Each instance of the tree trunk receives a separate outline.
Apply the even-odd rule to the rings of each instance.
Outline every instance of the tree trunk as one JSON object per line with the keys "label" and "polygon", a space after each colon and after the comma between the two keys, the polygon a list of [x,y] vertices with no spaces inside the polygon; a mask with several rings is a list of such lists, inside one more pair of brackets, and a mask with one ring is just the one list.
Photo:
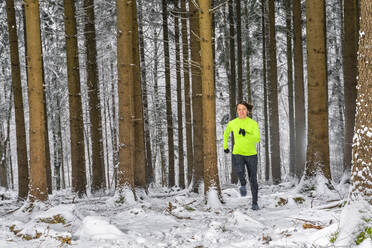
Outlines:
{"label": "tree trunk", "polygon": [[54,141],[54,167],[56,182],[56,186],[57,190],[64,189],[65,187],[64,175],[63,171],[63,157],[62,138],[62,134],[61,130],[62,126],[61,119],[61,111],[60,96],[56,96],[56,110],[57,110],[54,115],[53,139]]}
{"label": "tree trunk", "polygon": [[249,31],[249,19],[248,0],[245,5],[245,13],[246,21],[245,25],[246,31],[246,73],[247,93],[247,99],[249,103],[252,103],[251,81],[250,66],[250,65],[251,45]]}
{"label": "tree trunk", "polygon": [[104,164],[103,150],[102,119],[100,108],[99,85],[97,66],[96,34],[95,27],[94,0],[84,0],[85,18],[85,25],[84,29],[86,52],[86,57],[87,79],[89,99],[90,119],[90,127],[92,147],[92,177],[91,188],[92,194],[105,188],[105,181],[104,177],[105,173]]}
{"label": "tree trunk", "polygon": [[216,117],[215,96],[213,60],[212,43],[211,17],[210,8],[210,0],[199,0],[200,9],[199,18],[200,31],[201,63],[202,96],[203,124],[203,137],[204,143],[203,147],[204,163],[204,190],[206,197],[211,190],[216,190],[220,199],[222,199],[221,191],[219,181],[217,163],[216,140]]}
{"label": "tree trunk", "polygon": [[306,137],[305,122],[305,107],[304,86],[303,63],[303,56],[302,33],[302,27],[301,0],[293,0],[293,23],[294,61],[294,69],[295,91],[295,138],[296,136],[295,145],[295,166],[294,175],[299,179],[302,175],[304,170],[305,164]]}
{"label": "tree trunk", "polygon": [[132,191],[135,199],[134,182],[134,165],[135,159],[134,126],[134,122],[133,118],[134,114],[134,73],[132,65],[134,64],[133,47],[133,31],[134,27],[133,20],[133,9],[131,0],[116,0],[117,10],[117,25],[118,33],[117,31],[118,77],[119,107],[119,162],[118,180],[119,192],[126,193],[123,191]]}
{"label": "tree trunk", "polygon": [[344,29],[344,35],[345,39],[343,41],[343,60],[344,82],[344,93],[345,115],[344,144],[344,173],[350,174],[352,155],[352,147],[354,131],[356,102],[357,94],[357,77],[358,73],[357,60],[358,40],[359,34],[359,25],[358,0],[349,0],[344,2],[344,18]]}
{"label": "tree trunk", "polygon": [[261,4],[262,20],[262,48],[263,52],[262,53],[263,57],[262,61],[263,65],[263,77],[264,99],[264,104],[265,136],[265,180],[269,182],[270,176],[270,159],[269,142],[270,144],[269,137],[269,128],[268,126],[269,122],[267,105],[268,107],[267,99],[268,101],[267,92],[267,61],[266,57],[267,51],[267,21],[266,16],[267,8],[265,0],[262,0]]}
{"label": "tree trunk", "polygon": [[372,90],[372,74],[370,62],[372,57],[371,41],[372,39],[372,29],[371,25],[372,21],[371,13],[372,9],[372,2],[367,0],[361,0],[360,3],[361,16],[360,21],[360,30],[358,54],[358,77],[355,125],[355,133],[353,143],[353,150],[352,185],[351,198],[356,200],[363,199],[372,204],[372,159],[371,155],[372,145]]}
{"label": "tree trunk", "polygon": [[[229,23],[229,27],[230,43],[229,41],[230,49],[230,74],[231,72],[230,79],[229,89],[230,105],[230,120],[234,119],[236,116],[236,105],[237,101],[236,96],[236,74],[235,69],[236,71],[235,58],[235,33],[234,20],[233,1],[231,0],[228,4],[228,8],[229,16],[228,14]],[[232,167],[231,174],[231,183],[235,184],[238,183],[238,179]],[[232,139],[231,144],[231,151],[233,150],[234,142],[234,138],[232,133],[231,135]]]}
{"label": "tree trunk", "polygon": [[133,34],[132,38],[133,46],[133,60],[134,64],[133,68],[134,97],[134,131],[135,135],[134,142],[135,147],[134,174],[134,181],[135,185],[145,189],[147,188],[146,183],[146,155],[145,150],[144,127],[143,107],[142,100],[141,73],[139,53],[139,46],[137,14],[137,10],[136,1],[133,1],[132,4]]}
{"label": "tree trunk", "polygon": [[[228,4],[228,8],[229,32],[229,44],[230,48],[229,52],[230,56],[230,83],[229,87],[230,105],[230,120],[234,119],[236,115],[236,111],[235,106],[237,101],[236,100],[236,75],[235,68],[236,70],[235,61],[235,38],[234,40],[235,34],[234,19],[233,2],[234,1],[230,0]],[[236,175],[235,178],[237,179]]]}
{"label": "tree trunk", "polygon": [[236,0],[236,6],[237,34],[237,46],[238,66],[237,70],[238,74],[237,76],[238,86],[238,93],[237,102],[239,102],[243,100],[243,92],[242,88],[243,78],[242,73],[243,75],[242,68],[242,45],[241,32],[242,34],[241,27],[241,5],[240,0]]}
{"label": "tree trunk", "polygon": [[269,1],[268,9],[269,29],[269,71],[268,69],[270,86],[269,89],[269,103],[270,125],[270,148],[271,164],[273,183],[276,184],[280,183],[281,179],[281,161],[280,152],[279,129],[279,123],[278,100],[278,84],[277,71],[276,48],[276,42],[275,19],[275,5],[274,1]]}
{"label": "tree trunk", "polygon": [[[109,122],[110,122],[111,118],[109,111],[109,97],[105,95],[109,92],[106,92],[103,100],[104,106],[104,122],[105,138],[106,136],[105,142],[106,158],[105,156],[106,164],[106,184],[108,189],[110,189],[110,168],[109,149],[109,141],[108,137],[109,132],[108,127],[109,126],[111,125],[106,123]],[[107,89],[109,86],[107,83],[106,85]]]}
{"label": "tree trunk", "polygon": [[[193,191],[198,194],[199,191],[199,186],[203,180],[204,163],[203,154],[203,124],[202,101],[202,86],[200,65],[201,61],[200,54],[200,43],[199,16],[199,12],[192,1],[189,5],[191,14],[190,17],[190,29],[191,35],[190,40],[191,54],[192,92],[192,101],[193,123],[193,138],[194,144],[193,151],[194,155],[193,166]],[[191,178],[189,178],[189,182],[191,182]]]}
{"label": "tree trunk", "polygon": [[289,109],[288,113],[289,117],[289,157],[290,157],[289,170],[291,176],[295,176],[295,138],[294,115],[294,108],[293,103],[294,105],[293,96],[293,80],[292,47],[292,26],[291,21],[292,17],[291,8],[291,0],[285,0],[286,22],[286,32],[287,54],[287,66],[288,88],[288,103]]}
{"label": "tree trunk", "polygon": [[149,185],[154,182],[154,174],[152,160],[151,141],[150,137],[149,116],[148,99],[146,74],[145,51],[145,47],[143,33],[142,2],[142,0],[140,0],[139,3],[140,8],[139,13],[139,35],[140,59],[141,77],[143,93],[143,109],[145,138],[146,152],[146,183],[149,187]]}
{"label": "tree trunk", "polygon": [[[0,186],[4,187],[5,189],[9,189],[8,172],[8,157],[11,157],[10,149],[8,149],[10,144],[10,121],[12,116],[13,100],[13,92],[10,88],[9,92],[8,109],[6,113],[6,118],[5,120],[7,128],[5,129],[3,125],[0,126]],[[6,103],[6,85],[4,82],[4,97]]]}
{"label": "tree trunk", "polygon": [[[164,136],[162,126],[162,121],[163,117],[161,116],[163,107],[160,107],[160,100],[158,89],[158,67],[159,61],[158,54],[159,50],[158,43],[158,34],[155,28],[153,31],[153,36],[154,46],[153,44],[154,52],[153,63],[154,67],[152,71],[153,71],[154,91],[154,102],[155,100],[154,109],[154,113],[156,132],[155,137],[156,143],[156,147],[160,147],[154,151],[160,150],[160,159],[161,183],[162,187],[166,186],[166,179],[165,162],[166,162],[164,145],[163,136]],[[156,157],[154,161],[157,161]]]}
{"label": "tree trunk", "polygon": [[56,190],[60,190],[61,188],[61,165],[59,162],[59,148],[58,135],[56,130],[53,130],[53,140],[54,154],[53,152],[54,158],[54,172],[55,186]]}
{"label": "tree trunk", "polygon": [[172,188],[175,184],[174,160],[174,148],[173,125],[172,114],[171,91],[170,65],[169,45],[168,30],[168,19],[167,0],[162,0],[163,27],[163,38],[164,56],[165,64],[164,62],[165,70],[166,104],[167,125],[168,141],[168,152],[169,160],[168,171],[169,169],[168,178],[168,186]]}
{"label": "tree trunk", "polygon": [[[4,127],[2,123],[0,125],[0,187],[5,187],[3,188],[8,189],[8,175],[7,162],[7,158],[8,154],[7,153],[7,149],[9,137],[9,132],[7,133],[4,132]],[[10,108],[9,109],[7,114],[7,125],[9,125],[9,121],[11,114],[11,106],[12,106],[11,102],[11,98],[12,92],[10,92],[9,103]],[[5,83],[4,86],[4,98],[6,99]],[[1,94],[0,97],[2,97]]]}
{"label": "tree trunk", "polygon": [[14,98],[15,117],[16,127],[17,149],[18,178],[18,199],[26,199],[28,192],[28,185],[29,181],[28,162],[27,151],[25,125],[22,90],[20,69],[19,56],[18,44],[17,29],[14,5],[14,1],[10,0],[6,0],[6,6],[8,25],[9,39],[10,47],[11,65],[12,79],[13,85],[12,83]]}
{"label": "tree trunk", "polygon": [[80,197],[86,195],[86,173],[85,162],[84,126],[83,115],[80,82],[79,64],[78,57],[77,31],[75,15],[75,1],[71,0],[64,0],[65,25],[66,41],[67,72],[68,76],[69,101],[70,125],[71,155],[72,179],[72,191],[76,193]]}
{"label": "tree trunk", "polygon": [[112,183],[114,183],[114,187],[116,190],[117,182],[117,174],[119,163],[119,155],[118,134],[118,129],[117,106],[115,102],[116,94],[115,86],[116,84],[114,76],[114,66],[112,62],[111,64],[111,71],[112,79],[111,77],[112,83],[112,92],[111,90],[112,98],[112,122],[112,126],[110,126],[112,135],[113,153],[113,176]]}
{"label": "tree trunk", "polygon": [[[46,157],[45,159],[46,169],[46,173],[47,187],[48,193],[52,193],[52,188],[51,171],[49,141],[48,123],[47,112],[46,93],[47,89],[43,87],[44,109],[44,113],[45,117],[44,117],[46,121],[44,122],[45,130],[45,141],[46,141],[44,145],[45,147],[45,153]],[[25,53],[27,56],[27,30],[26,19],[24,17],[23,22],[24,26],[24,31]],[[22,8],[23,16],[26,17],[24,5],[22,5]],[[44,83],[44,70],[42,66],[42,80]],[[41,60],[42,60],[41,64],[43,65],[43,58],[41,55]],[[28,67],[27,60],[26,58],[26,68]],[[27,69],[26,72],[27,77],[28,77],[27,73]]]}
{"label": "tree trunk", "polygon": [[314,0],[312,1],[306,1],[306,24],[307,46],[308,90],[308,144],[307,149],[306,176],[309,178],[316,176],[318,173],[323,174],[326,178],[331,179],[329,159],[329,146],[328,123],[328,105],[327,82],[326,45],[325,14],[325,3],[321,0]]}
{"label": "tree trunk", "polygon": [[30,143],[30,184],[29,199],[32,201],[37,200],[44,201],[48,199],[46,175],[46,155],[45,146],[46,138],[44,104],[42,66],[42,55],[41,46],[40,25],[39,4],[37,0],[26,0],[25,3],[26,30],[27,34],[27,57],[28,87],[29,103]]}
{"label": "tree trunk", "polygon": [[[187,185],[190,185],[192,177],[193,160],[194,158],[193,154],[192,131],[191,115],[190,82],[190,78],[189,53],[189,49],[187,27],[187,20],[185,17],[181,19],[182,41],[182,45],[183,69],[184,85],[185,113],[186,131],[187,165]],[[181,0],[181,10],[183,13],[187,13],[186,5],[185,0]]]}
{"label": "tree trunk", "polygon": [[[50,153],[49,138],[48,118],[46,96],[46,91],[48,91],[44,88],[43,92],[44,96],[44,108],[45,120],[45,124],[44,122],[46,132],[45,133],[45,144],[46,164],[46,174],[47,186],[48,194],[52,194],[52,178],[51,161],[50,157],[51,157]],[[45,82],[44,77],[44,70],[43,73],[43,82]]]}
{"label": "tree trunk", "polygon": [[[44,103],[44,107],[45,121],[44,123],[46,132],[45,133],[45,140],[46,140],[45,144],[46,164],[46,174],[47,186],[48,194],[52,194],[52,188],[51,161],[50,157],[51,157],[50,153],[49,140],[49,131],[48,125],[49,127],[48,120],[48,111],[47,104],[48,106],[47,92],[51,92],[48,88],[49,84],[45,83],[43,93]],[[45,82],[45,78],[44,67],[42,67],[42,78],[43,82]],[[42,61],[42,66],[44,63],[44,58],[43,56],[41,57]],[[41,40],[43,40],[43,37],[41,37]],[[26,49],[26,55],[27,53],[27,47]],[[28,66],[26,61],[26,67]],[[24,36],[27,37],[27,35]]]}
{"label": "tree trunk", "polygon": [[12,152],[11,147],[10,137],[11,121],[13,104],[11,104],[15,101],[12,98],[14,97],[13,90],[11,90],[11,92],[9,102],[9,108],[7,122],[7,138],[5,143],[6,147],[5,158],[6,156],[6,166],[7,174],[6,172],[7,182],[7,188],[10,189],[14,189],[14,187],[12,177],[13,177],[12,172],[12,160],[11,156]]}
{"label": "tree trunk", "polygon": [[[11,173],[12,167],[12,160],[11,156],[12,150],[11,152],[10,135],[12,111],[13,106],[12,102],[14,102],[14,100],[12,98],[14,97],[12,89],[11,91],[10,89],[9,104],[7,119],[7,137],[5,141],[5,151],[4,155],[5,159],[5,166],[4,164],[5,169],[6,183],[6,188],[9,189],[13,188],[12,185],[12,182],[9,180],[7,179],[10,179],[9,174]],[[10,184],[11,182],[11,185],[8,184]]]}
{"label": "tree trunk", "polygon": [[[175,42],[176,64],[176,70],[177,92],[177,109],[178,115],[177,113],[178,121],[178,151],[179,173],[179,187],[183,189],[185,188],[184,169],[184,158],[183,135],[183,125],[182,102],[182,94],[181,71],[181,67],[180,62],[181,64],[180,47],[180,41],[179,43],[180,38],[179,19],[175,13],[174,17],[175,29]],[[175,0],[175,8],[179,9],[179,1]]]}

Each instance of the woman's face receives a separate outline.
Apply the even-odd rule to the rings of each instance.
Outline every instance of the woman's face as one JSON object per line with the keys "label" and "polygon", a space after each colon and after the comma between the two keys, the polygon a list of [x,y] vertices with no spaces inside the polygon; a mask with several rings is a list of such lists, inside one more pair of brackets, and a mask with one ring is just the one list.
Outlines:
{"label": "woman's face", "polygon": [[239,118],[242,119],[246,118],[248,113],[248,111],[246,107],[242,104],[238,104],[237,109],[237,113]]}

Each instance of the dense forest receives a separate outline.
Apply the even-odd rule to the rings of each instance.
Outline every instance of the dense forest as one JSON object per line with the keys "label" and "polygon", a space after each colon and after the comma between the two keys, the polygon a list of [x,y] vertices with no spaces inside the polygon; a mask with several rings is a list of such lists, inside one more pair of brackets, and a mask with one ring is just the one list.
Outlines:
{"label": "dense forest", "polygon": [[237,178],[231,167],[231,156],[223,154],[222,135],[226,124],[236,116],[236,104],[244,100],[254,105],[252,118],[259,123],[261,138],[258,148],[258,178],[260,182],[275,185],[288,180],[296,185],[301,181],[305,190],[323,183],[332,188],[331,181],[352,184],[351,199],[362,197],[372,204],[372,126],[371,15],[372,6],[370,0],[305,0],[260,1],[256,0],[141,0],[133,1],[77,0],[51,1],[39,0],[7,0],[0,3],[0,79],[0,187],[18,192],[18,198],[45,201],[53,192],[68,188],[77,197],[115,193],[119,202],[130,198],[136,199],[136,192],[157,185],[174,189],[186,189],[198,193],[214,192],[222,202],[220,184],[237,184]]}

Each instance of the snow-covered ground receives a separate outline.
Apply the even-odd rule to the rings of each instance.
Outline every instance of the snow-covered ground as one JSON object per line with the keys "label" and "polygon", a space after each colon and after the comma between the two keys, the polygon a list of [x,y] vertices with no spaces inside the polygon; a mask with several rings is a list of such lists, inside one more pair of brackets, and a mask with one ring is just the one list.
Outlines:
{"label": "snow-covered ground", "polygon": [[141,191],[137,192],[138,201],[118,205],[113,196],[91,197],[76,199],[67,191],[60,191],[51,196],[49,202],[34,204],[32,208],[27,204],[17,203],[15,192],[1,192],[8,199],[0,200],[0,247],[126,247],[236,247],[350,247],[355,245],[356,238],[363,231],[366,238],[358,247],[372,247],[371,235],[367,230],[372,230],[372,213],[370,204],[361,202],[344,206],[348,195],[348,186],[338,184],[335,191],[324,190],[301,193],[289,183],[278,185],[260,185],[259,194],[260,211],[251,210],[251,197],[240,197],[237,185],[223,185],[222,189],[224,204],[217,204],[215,199],[209,198],[211,202],[206,205],[204,196],[184,190],[152,187],[147,195]]}

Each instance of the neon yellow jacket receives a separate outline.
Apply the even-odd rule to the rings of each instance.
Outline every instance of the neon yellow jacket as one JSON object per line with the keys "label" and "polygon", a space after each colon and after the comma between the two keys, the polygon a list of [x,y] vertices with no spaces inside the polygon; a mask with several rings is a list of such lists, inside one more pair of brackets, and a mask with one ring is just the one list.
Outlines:
{"label": "neon yellow jacket", "polygon": [[[256,155],[257,153],[256,149],[256,145],[260,140],[260,135],[258,125],[256,121],[248,117],[244,119],[236,118],[228,123],[225,129],[223,137],[223,143],[224,149],[228,149],[228,141],[230,133],[233,132],[234,138],[234,143],[233,150],[232,154],[236,154],[246,156]],[[239,129],[244,129],[246,133],[245,136],[239,133]]]}

